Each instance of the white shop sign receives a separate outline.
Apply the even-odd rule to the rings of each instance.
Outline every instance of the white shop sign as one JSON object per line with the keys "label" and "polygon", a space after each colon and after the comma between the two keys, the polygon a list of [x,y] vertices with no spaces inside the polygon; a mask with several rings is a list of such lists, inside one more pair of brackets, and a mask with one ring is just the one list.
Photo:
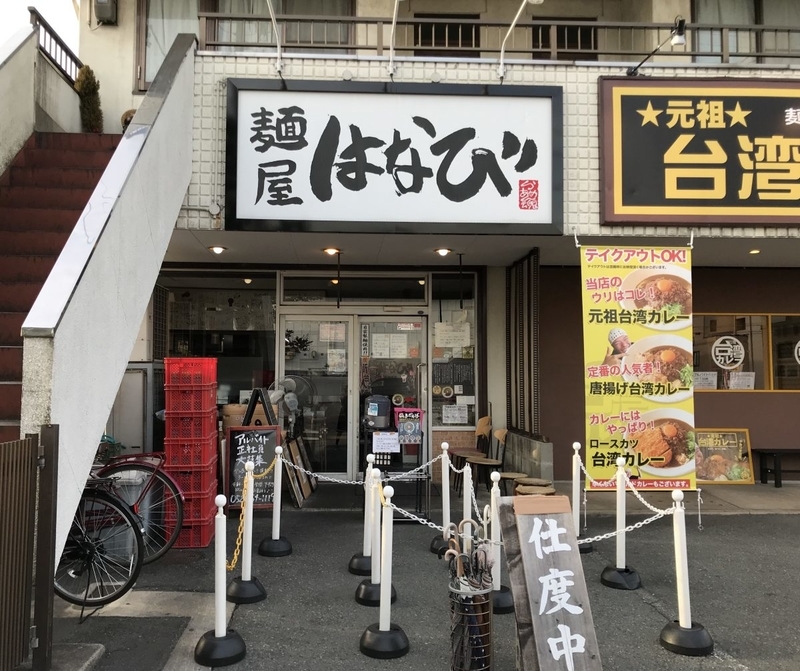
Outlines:
{"label": "white shop sign", "polygon": [[554,213],[554,176],[552,98],[519,96],[409,95],[394,93],[374,93],[238,90],[236,182],[236,218],[243,220],[280,220],[374,222],[377,211],[384,222],[404,222],[548,224],[561,218],[561,211]]}

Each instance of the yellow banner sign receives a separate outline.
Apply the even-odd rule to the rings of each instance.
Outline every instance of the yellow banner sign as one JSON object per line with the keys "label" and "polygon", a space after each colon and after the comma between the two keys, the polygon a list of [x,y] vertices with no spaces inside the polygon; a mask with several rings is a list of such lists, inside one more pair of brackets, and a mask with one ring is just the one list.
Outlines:
{"label": "yellow banner sign", "polygon": [[586,414],[586,467],[594,482],[587,483],[590,489],[615,488],[616,459],[624,456],[629,477],[637,479],[636,487],[651,489],[695,489],[695,435],[693,397],[692,294],[690,252],[689,248],[601,247],[583,246],[581,250]]}

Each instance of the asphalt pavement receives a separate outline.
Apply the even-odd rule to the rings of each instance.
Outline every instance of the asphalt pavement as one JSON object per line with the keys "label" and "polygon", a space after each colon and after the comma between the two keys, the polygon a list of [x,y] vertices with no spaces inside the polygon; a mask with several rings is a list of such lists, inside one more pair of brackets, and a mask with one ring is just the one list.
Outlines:
{"label": "asphalt pavement", "polygon": [[[662,628],[678,617],[671,517],[662,517],[626,535],[627,562],[641,577],[642,586],[633,592],[610,589],[599,582],[604,567],[615,564],[615,539],[593,542],[593,552],[581,555],[603,668],[608,671],[799,671],[800,639],[796,627],[800,589],[797,552],[800,529],[800,484],[786,483],[780,490],[769,485],[711,487],[702,493],[701,518],[697,514],[697,496],[687,494],[687,535],[692,619],[708,629],[716,648],[709,657],[687,657],[666,651],[658,642]],[[229,623],[246,644],[245,660],[227,668],[249,671],[259,669],[369,671],[381,668],[427,671],[450,669],[448,567],[428,549],[436,531],[417,522],[394,525],[393,585],[398,595],[390,617],[408,635],[409,654],[395,660],[377,660],[360,653],[359,641],[367,626],[378,622],[378,609],[357,604],[354,595],[361,578],[347,572],[348,561],[362,548],[363,520],[357,491],[337,499],[341,504],[283,510],[282,533],[292,542],[292,555],[273,559],[253,553],[253,573],[266,588],[267,598],[257,604],[227,606]],[[204,669],[193,662],[193,649],[203,633],[214,628],[212,548],[171,550],[164,558],[144,568],[135,588],[127,595],[78,624],[79,609],[56,600],[54,664],[55,671],[183,671]],[[494,615],[492,647],[495,671],[516,669],[516,623],[512,615]],[[589,493],[584,536],[594,537],[614,530],[614,493]],[[642,522],[653,515],[646,506],[628,493],[629,522]],[[255,521],[254,545],[271,533],[271,513],[260,513]],[[647,503],[660,510],[670,505],[668,491],[642,494]],[[228,547],[232,549],[237,523],[228,520]],[[431,520],[440,522],[441,514],[434,496]],[[479,505],[488,502],[487,492],[478,492]],[[567,493],[569,483],[558,483],[557,490]]]}

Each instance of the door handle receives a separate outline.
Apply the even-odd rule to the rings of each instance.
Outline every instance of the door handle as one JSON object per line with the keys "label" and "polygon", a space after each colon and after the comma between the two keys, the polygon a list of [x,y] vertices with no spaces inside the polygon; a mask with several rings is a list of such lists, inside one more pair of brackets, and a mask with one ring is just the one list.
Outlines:
{"label": "door handle", "polygon": [[420,407],[422,406],[422,393],[427,389],[423,387],[421,371],[420,369],[425,367],[428,365],[425,363],[420,363],[416,365],[417,372],[417,376],[416,380],[417,384],[417,402]]}

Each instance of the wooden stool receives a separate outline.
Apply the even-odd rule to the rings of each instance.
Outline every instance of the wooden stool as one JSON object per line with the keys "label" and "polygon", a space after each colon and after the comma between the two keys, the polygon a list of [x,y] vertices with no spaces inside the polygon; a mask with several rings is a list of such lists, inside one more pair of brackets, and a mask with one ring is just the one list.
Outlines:
{"label": "wooden stool", "polygon": [[540,478],[534,477],[523,476],[515,479],[515,485],[531,486],[550,487],[553,485],[552,481]]}
{"label": "wooden stool", "polygon": [[551,496],[556,494],[556,490],[552,487],[523,485],[517,485],[515,492],[516,494],[521,496],[528,495]]}
{"label": "wooden stool", "polygon": [[500,472],[500,480],[499,485],[502,487],[504,495],[507,495],[507,484],[509,480],[512,481],[512,485],[517,479],[528,477],[526,473],[518,472]]}

